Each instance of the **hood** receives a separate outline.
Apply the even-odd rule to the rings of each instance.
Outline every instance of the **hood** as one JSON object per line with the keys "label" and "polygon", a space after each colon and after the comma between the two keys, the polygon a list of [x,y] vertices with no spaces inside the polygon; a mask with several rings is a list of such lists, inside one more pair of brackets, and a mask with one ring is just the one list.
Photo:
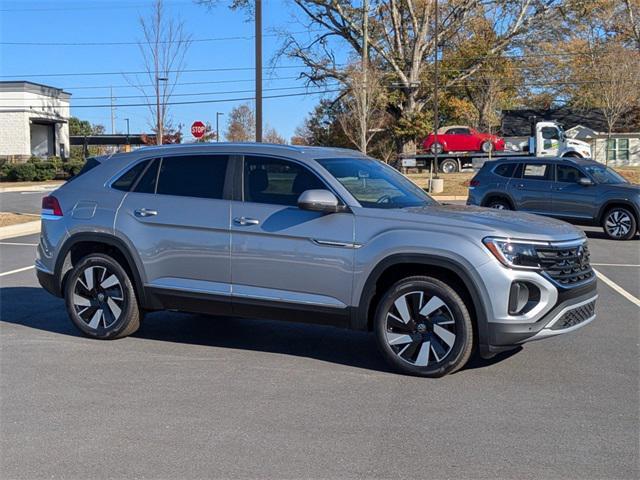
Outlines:
{"label": "hood", "polygon": [[450,229],[463,229],[467,234],[476,229],[479,236],[498,236],[524,239],[548,241],[558,241],[571,240],[584,237],[583,232],[575,227],[563,221],[522,212],[498,210],[480,207],[457,205],[433,205],[421,207],[410,207],[401,210],[402,214],[398,216],[399,210],[389,210],[398,219],[423,223],[435,226],[440,226]]}
{"label": "hood", "polygon": [[567,146],[571,146],[581,148],[585,148],[590,150],[590,146],[589,143],[579,140],[571,139],[567,139],[566,142]]}
{"label": "hood", "polygon": [[626,194],[631,195],[635,195],[640,194],[640,185],[636,184],[628,183],[622,183],[618,184],[606,184],[607,189],[613,191],[618,195]]}

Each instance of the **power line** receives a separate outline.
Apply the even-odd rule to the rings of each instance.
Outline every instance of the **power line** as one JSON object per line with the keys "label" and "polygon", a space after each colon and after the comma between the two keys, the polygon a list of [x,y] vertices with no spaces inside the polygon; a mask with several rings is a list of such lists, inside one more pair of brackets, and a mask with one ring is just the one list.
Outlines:
{"label": "power line", "polygon": [[[119,85],[102,85],[80,86],[62,86],[61,89],[66,90],[100,89],[121,88],[153,87],[156,84],[143,84],[139,85],[125,84]],[[173,85],[179,86],[186,85],[202,85],[215,84],[238,83],[254,82],[256,80],[252,78],[250,79],[235,79],[211,81],[183,82],[177,82]],[[290,76],[286,77],[269,77],[265,79],[268,82],[278,81],[283,80],[300,79],[300,76]]]}
{"label": "power line", "polygon": [[[53,46],[57,47],[64,46],[119,46],[146,44],[155,44],[156,42],[137,41],[115,42],[7,42],[1,41],[0,45],[15,46]],[[156,43],[160,44],[191,43],[198,43],[224,41],[251,40],[255,39],[254,35],[247,35],[243,36],[215,37],[186,40],[160,41]],[[317,32],[317,30],[306,30],[308,31],[291,32],[287,32],[288,35],[294,35]],[[269,34],[264,34],[263,37],[277,37],[283,35],[279,33],[273,33]]]}
{"label": "power line", "polygon": [[[119,72],[65,72],[41,74],[24,74],[0,75],[0,78],[17,78],[21,79],[25,78],[48,77],[79,76],[93,76],[116,75],[150,74],[148,71],[121,71]],[[195,69],[173,70],[167,70],[161,73],[188,73],[211,72],[242,71],[250,71],[254,70],[254,67],[227,67],[225,68]],[[304,68],[304,66],[297,66],[290,65],[286,66],[275,66],[269,68],[271,69],[281,69]]]}
{"label": "power line", "polygon": [[[144,4],[114,5],[105,3],[100,5],[82,5],[84,4],[71,5],[67,7],[54,7],[26,8],[6,8],[0,9],[0,12],[27,12],[50,11],[89,10],[102,10],[106,9],[113,10],[130,9],[145,8],[149,8],[149,4]],[[168,2],[173,4],[188,3],[190,2]],[[223,3],[229,3],[228,1]]]}
{"label": "power line", "polygon": [[[256,100],[252,95],[251,97],[247,97],[220,99],[213,99],[192,101],[170,102],[165,102],[164,105],[183,105],[198,104],[219,103]],[[328,93],[336,93],[342,91],[338,89],[326,90],[315,92],[306,92],[265,96],[262,98],[268,99],[294,97],[303,96],[320,95]],[[85,105],[75,105],[70,108],[110,108],[112,107],[111,103],[107,104]],[[115,104],[114,106],[118,108],[133,107],[144,107],[148,106],[148,103],[136,103],[132,104]],[[0,106],[0,109],[23,108],[39,108],[42,106],[8,106]]]}
{"label": "power line", "polygon": [[[201,96],[206,95],[213,95],[232,94],[253,92],[255,89],[249,89],[247,90],[238,90],[222,91],[204,92],[182,93],[172,93],[170,97]],[[144,99],[149,97],[145,95],[108,95],[106,96],[73,97],[73,100],[102,100],[114,98],[121,99],[133,99],[135,98]],[[279,91],[294,90],[308,87],[301,85],[297,86],[283,87],[277,87],[264,89],[264,91]],[[24,98],[2,98],[2,100],[8,100],[15,101],[24,100]],[[325,88],[337,87],[337,84],[330,84],[322,87]]]}

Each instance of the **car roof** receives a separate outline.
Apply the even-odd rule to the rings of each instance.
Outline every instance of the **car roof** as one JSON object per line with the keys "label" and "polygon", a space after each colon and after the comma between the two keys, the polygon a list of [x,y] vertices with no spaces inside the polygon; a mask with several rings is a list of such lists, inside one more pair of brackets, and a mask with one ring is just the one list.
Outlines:
{"label": "car roof", "polygon": [[508,162],[512,163],[516,161],[520,162],[535,163],[547,163],[551,162],[558,163],[571,163],[583,166],[602,166],[601,163],[591,159],[572,157],[540,157],[518,156],[512,157],[503,157],[496,159],[491,162],[496,164]]}
{"label": "car roof", "polygon": [[132,152],[137,154],[162,153],[169,153],[173,154],[180,153],[229,153],[264,154],[275,154],[273,155],[293,154],[297,157],[322,158],[329,158],[339,156],[360,157],[364,156],[360,151],[344,148],[309,146],[275,144],[248,142],[244,143],[240,142],[216,142],[210,143],[172,144],[168,145],[143,147]]}

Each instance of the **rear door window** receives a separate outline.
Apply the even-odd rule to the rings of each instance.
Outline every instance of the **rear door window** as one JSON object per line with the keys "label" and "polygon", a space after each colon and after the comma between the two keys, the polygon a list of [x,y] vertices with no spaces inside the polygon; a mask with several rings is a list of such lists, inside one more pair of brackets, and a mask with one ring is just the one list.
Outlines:
{"label": "rear door window", "polygon": [[162,159],[156,187],[156,194],[214,199],[223,199],[226,173],[229,160],[228,156],[220,155],[187,155],[185,156],[166,157]]}
{"label": "rear door window", "polygon": [[525,164],[524,169],[523,175],[523,179],[532,180],[548,180],[551,178],[550,174],[552,171],[552,166],[549,164],[537,164]]}
{"label": "rear door window", "polygon": [[494,169],[494,173],[497,175],[507,178],[511,178],[513,175],[516,165],[515,163],[505,163],[499,165]]}

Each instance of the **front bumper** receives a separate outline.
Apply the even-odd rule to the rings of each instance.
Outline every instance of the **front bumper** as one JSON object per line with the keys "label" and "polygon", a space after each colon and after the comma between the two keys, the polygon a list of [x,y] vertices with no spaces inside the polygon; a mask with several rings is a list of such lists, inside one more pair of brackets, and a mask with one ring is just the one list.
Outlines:
{"label": "front bumper", "polygon": [[595,319],[595,305],[597,297],[597,283],[595,279],[580,287],[565,290],[558,293],[558,300],[554,307],[538,320],[532,323],[489,323],[489,351],[494,353],[515,347],[526,342],[571,332],[586,325]]}

